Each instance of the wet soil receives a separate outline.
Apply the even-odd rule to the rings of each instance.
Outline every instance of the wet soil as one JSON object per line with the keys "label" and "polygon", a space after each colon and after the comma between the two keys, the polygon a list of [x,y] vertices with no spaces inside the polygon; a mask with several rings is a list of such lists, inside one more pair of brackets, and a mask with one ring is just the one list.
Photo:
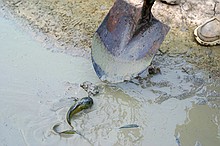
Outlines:
{"label": "wet soil", "polygon": [[[72,1],[68,0],[58,1],[60,0],[2,0],[2,7],[6,7],[9,8],[13,15],[18,18],[22,18],[23,24],[26,19],[26,25],[29,25],[37,31],[43,32],[46,38],[50,40],[52,47],[48,47],[51,48],[57,47],[64,51],[77,56],[81,55],[89,57],[91,45],[91,39],[95,31],[113,4],[114,0],[85,1],[79,0]],[[216,0],[201,1],[193,0],[182,0],[179,5],[167,5],[157,0],[153,8],[153,15],[160,20],[171,27],[171,29],[162,46],[161,51],[174,57],[182,55],[191,63],[193,63],[200,68],[208,71],[210,76],[220,76],[220,55],[219,46],[209,47],[198,45],[193,36],[193,31],[196,27],[214,16],[216,17],[220,17],[220,10],[219,12],[220,3]],[[42,39],[41,35],[40,39]]]}
{"label": "wet soil", "polygon": [[[10,8],[9,11],[18,18],[22,21],[23,25],[29,26],[37,32],[43,32],[44,36],[40,36],[40,40],[43,37],[48,40],[49,39],[53,46],[52,49],[55,46],[60,48],[63,51],[67,50],[73,54],[79,56],[83,51],[85,55],[90,53],[92,35],[107,13],[113,2],[113,0],[107,0],[109,1],[102,0],[96,1],[88,0],[90,1],[74,0],[76,1],[65,0],[61,1],[57,0],[21,0],[2,0],[2,7]],[[76,53],[78,49],[78,53]]]}
{"label": "wet soil", "polygon": [[[160,146],[165,145],[173,146],[188,145],[219,146],[220,142],[220,72],[219,66],[220,51],[219,46],[209,47],[200,46],[195,41],[192,34],[194,28],[204,20],[219,14],[216,8],[219,2],[210,0],[198,2],[194,0],[182,2],[179,6],[171,6],[157,2],[153,11],[156,17],[171,26],[171,30],[152,63],[161,69],[161,73],[154,75],[143,74],[142,78],[138,78],[131,81],[117,84],[105,84],[100,81],[93,70],[90,58],[91,37],[114,1],[85,1],[78,0],[74,1],[40,0],[21,1],[17,0],[1,0],[0,5],[1,9],[0,18],[0,52],[0,108],[0,140],[3,145],[31,145],[35,146],[44,145],[48,146],[57,145],[146,145]],[[53,133],[51,127],[58,122],[65,122],[65,115],[72,101],[72,97],[80,98],[88,95],[80,88],[80,84],[85,81],[90,81],[102,87],[102,92],[94,97],[94,107],[76,116],[73,120],[74,125],[88,140],[84,139],[77,134],[70,137],[61,137]],[[139,124],[138,128],[121,130],[117,128],[129,124]],[[204,14],[195,13],[198,7],[204,10]]]}

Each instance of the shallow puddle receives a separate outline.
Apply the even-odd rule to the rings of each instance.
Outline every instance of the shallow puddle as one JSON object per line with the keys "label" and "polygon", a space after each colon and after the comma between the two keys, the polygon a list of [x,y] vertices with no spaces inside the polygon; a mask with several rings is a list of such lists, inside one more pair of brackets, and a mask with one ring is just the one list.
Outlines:
{"label": "shallow puddle", "polygon": [[[159,66],[161,70],[161,74],[150,76],[150,75],[143,79],[136,79],[131,82],[116,84],[105,84],[100,82],[94,71],[90,60],[80,57],[73,57],[66,54],[52,52],[47,50],[40,43],[33,39],[19,28],[13,22],[0,17],[0,79],[0,140],[2,145],[13,145],[22,146],[26,145],[37,146],[41,145],[50,146],[54,145],[61,146],[79,145],[112,146],[124,145],[175,146],[194,146],[195,144],[205,146],[220,146],[220,112],[219,107],[220,93],[220,89],[218,81],[212,81],[207,78],[201,72],[190,72],[192,67],[180,58],[170,58],[167,56],[157,56],[154,63]],[[78,85],[85,81],[89,81],[101,86],[104,90],[94,98],[94,106],[90,109],[75,116],[72,122],[74,126],[84,137],[77,135],[66,137],[61,137],[53,133],[51,128],[55,124],[60,122],[65,124],[65,115],[72,102],[71,96],[80,98],[88,95]],[[118,129],[120,127],[128,124],[136,124],[140,127],[129,129]]]}
{"label": "shallow puddle", "polygon": [[218,146],[220,143],[220,126],[219,128],[220,122],[219,109],[213,109],[206,105],[193,105],[192,109],[188,111],[188,117],[185,122],[184,124],[180,125],[177,126],[176,130],[176,134],[180,141],[182,145],[190,145],[201,146],[199,145],[212,146],[210,145]]}

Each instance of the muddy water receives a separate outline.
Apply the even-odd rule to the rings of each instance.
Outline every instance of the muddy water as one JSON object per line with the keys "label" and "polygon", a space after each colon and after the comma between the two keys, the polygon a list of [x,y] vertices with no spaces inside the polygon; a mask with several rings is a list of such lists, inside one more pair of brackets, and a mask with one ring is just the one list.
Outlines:
{"label": "muddy water", "polygon": [[[73,57],[60,53],[54,53],[45,49],[42,45],[20,29],[13,22],[1,17],[0,20],[0,81],[0,137],[1,145],[13,145],[22,146],[27,145],[36,146],[43,145],[47,146],[58,145],[94,145],[98,146],[127,145],[159,146],[163,145],[168,146],[192,146],[196,145],[209,146],[220,146],[220,91],[219,82],[211,80],[199,71],[194,70],[193,66],[186,63],[181,57],[173,58],[158,55],[153,63],[161,68],[161,73],[153,76],[149,75],[143,79],[136,79],[131,82],[116,84],[107,84],[101,83],[94,72],[90,60],[80,57]],[[83,134],[86,139],[81,136],[77,135],[66,137],[61,137],[53,133],[51,129],[53,125],[59,122],[63,123],[65,128],[65,114],[69,107],[73,101],[72,97],[82,97],[87,95],[83,90],[79,88],[79,84],[87,80],[102,86],[103,90],[100,94],[94,97],[94,106],[90,109],[76,116],[72,122],[75,128]],[[127,129],[117,128],[128,124],[138,124],[139,128]]]}

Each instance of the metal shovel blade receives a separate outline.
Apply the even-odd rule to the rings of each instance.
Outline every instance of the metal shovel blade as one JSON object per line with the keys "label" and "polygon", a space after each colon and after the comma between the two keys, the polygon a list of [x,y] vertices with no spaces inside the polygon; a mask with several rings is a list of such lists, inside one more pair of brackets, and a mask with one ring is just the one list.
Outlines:
{"label": "metal shovel blade", "polygon": [[144,71],[150,64],[155,54],[162,43],[165,37],[169,30],[169,27],[165,25],[153,17],[151,10],[154,0],[116,0],[113,6],[95,33],[93,37],[92,46],[92,60],[95,71],[100,79],[103,81],[107,81],[113,83],[121,82],[132,79]]}

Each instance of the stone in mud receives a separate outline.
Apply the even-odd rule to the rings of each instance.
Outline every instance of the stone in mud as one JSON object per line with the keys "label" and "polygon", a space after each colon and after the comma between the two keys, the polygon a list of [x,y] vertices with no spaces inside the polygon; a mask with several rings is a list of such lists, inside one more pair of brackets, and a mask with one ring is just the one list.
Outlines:
{"label": "stone in mud", "polygon": [[88,81],[83,82],[81,85],[80,83],[80,87],[84,89],[88,94],[90,96],[94,96],[100,92],[100,91],[99,87]]}
{"label": "stone in mud", "polygon": [[152,75],[154,75],[160,73],[161,75],[161,71],[159,67],[151,66],[149,66],[148,69],[148,73]]}

